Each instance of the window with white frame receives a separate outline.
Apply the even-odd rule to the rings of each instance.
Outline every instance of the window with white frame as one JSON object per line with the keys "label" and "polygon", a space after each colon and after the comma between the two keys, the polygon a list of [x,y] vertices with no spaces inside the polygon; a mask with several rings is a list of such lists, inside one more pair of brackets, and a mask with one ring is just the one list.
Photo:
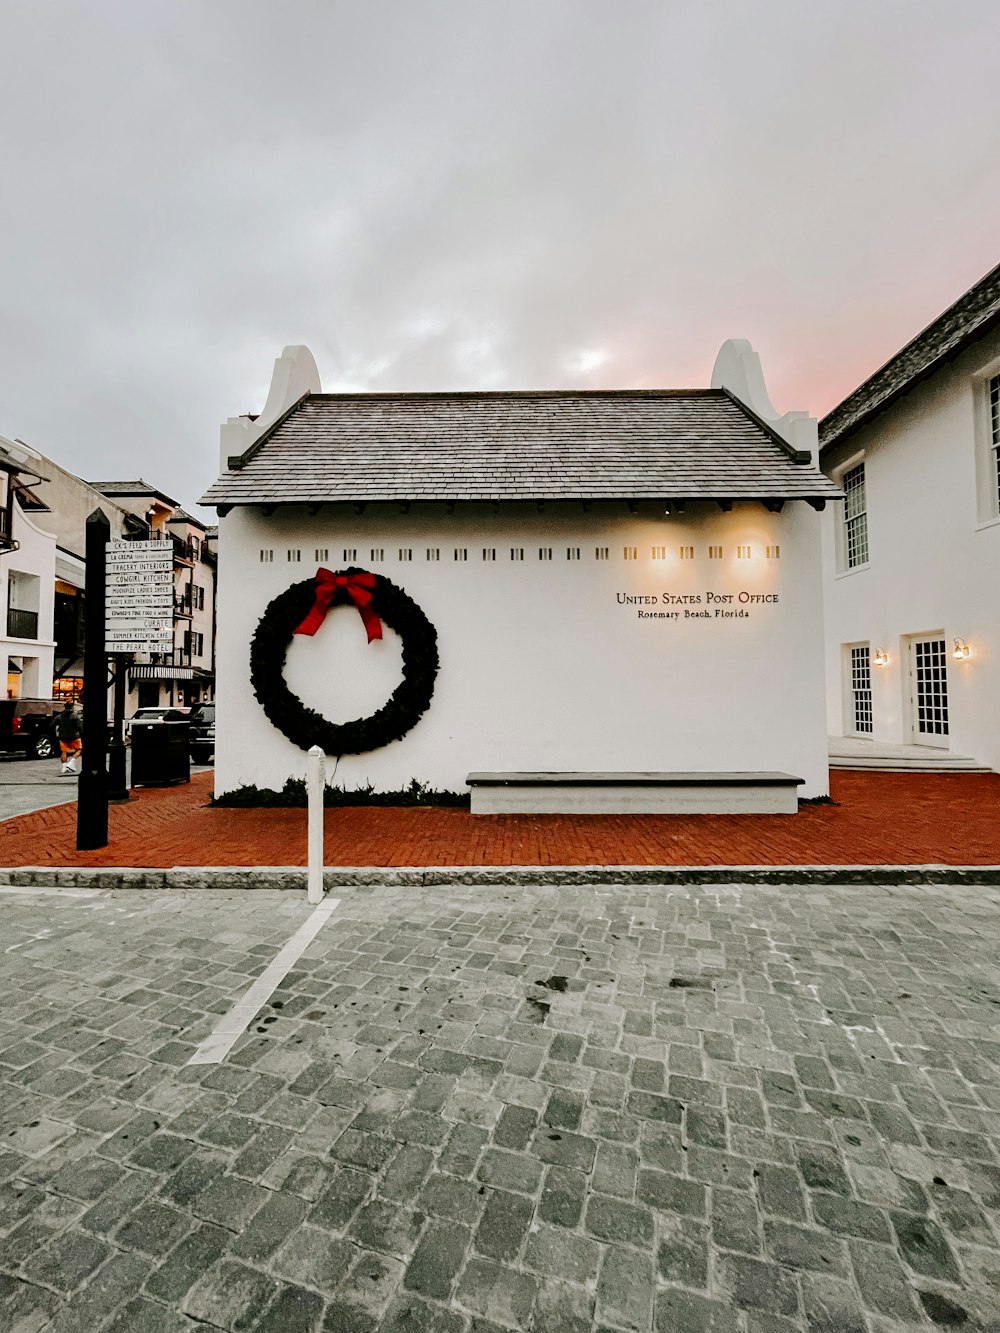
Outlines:
{"label": "window with white frame", "polygon": [[851,720],[855,734],[868,736],[873,730],[870,645],[865,644],[850,646],[851,697]]}
{"label": "window with white frame", "polygon": [[845,494],[844,519],[844,565],[847,570],[867,564],[869,559],[865,468],[863,461],[845,472],[841,481]]}

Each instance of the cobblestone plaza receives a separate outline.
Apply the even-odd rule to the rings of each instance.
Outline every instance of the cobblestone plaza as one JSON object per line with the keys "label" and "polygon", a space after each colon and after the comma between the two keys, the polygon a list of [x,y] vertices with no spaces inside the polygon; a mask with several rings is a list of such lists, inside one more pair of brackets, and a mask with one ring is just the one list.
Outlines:
{"label": "cobblestone plaza", "polygon": [[956,888],[591,888],[351,889],[222,1062],[189,1066],[191,1055],[311,913],[297,893],[23,893],[5,890],[0,1048],[0,1327],[22,1333],[164,1333],[197,1327],[338,1333],[654,1330],[658,1333],[890,1333],[934,1327],[1000,1330],[1000,1039],[1000,890]]}

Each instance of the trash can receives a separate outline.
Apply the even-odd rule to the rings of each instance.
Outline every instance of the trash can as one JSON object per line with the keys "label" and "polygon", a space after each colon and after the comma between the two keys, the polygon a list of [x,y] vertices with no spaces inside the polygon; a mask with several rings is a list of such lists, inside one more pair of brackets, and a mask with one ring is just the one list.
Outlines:
{"label": "trash can", "polygon": [[170,720],[134,721],[131,730],[131,786],[167,786],[190,781],[189,724],[186,720]]}

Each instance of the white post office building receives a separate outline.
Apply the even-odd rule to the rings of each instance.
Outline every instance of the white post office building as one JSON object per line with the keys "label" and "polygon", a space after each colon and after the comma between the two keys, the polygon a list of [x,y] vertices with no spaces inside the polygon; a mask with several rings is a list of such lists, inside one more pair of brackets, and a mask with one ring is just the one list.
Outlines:
{"label": "white post office building", "polygon": [[833,752],[862,767],[866,762],[937,768],[1000,767],[1000,271],[1000,266],[986,276],[838,406],[820,423],[821,465],[847,498],[825,515],[828,710]]}
{"label": "white post office building", "polygon": [[[785,809],[827,792],[820,511],[842,493],[817,467],[815,422],[802,412],[778,417],[767,398],[758,359],[747,343],[733,340],[720,351],[710,389],[680,390],[323,394],[315,364],[306,348],[284,349],[262,414],[233,418],[222,427],[222,475],[203,499],[219,511],[216,792],[221,795],[249,785],[271,790],[304,773],[308,744],[320,743],[337,786],[397,791],[416,781],[450,792],[473,790],[473,809]],[[496,802],[476,801],[476,786],[492,787]]]}

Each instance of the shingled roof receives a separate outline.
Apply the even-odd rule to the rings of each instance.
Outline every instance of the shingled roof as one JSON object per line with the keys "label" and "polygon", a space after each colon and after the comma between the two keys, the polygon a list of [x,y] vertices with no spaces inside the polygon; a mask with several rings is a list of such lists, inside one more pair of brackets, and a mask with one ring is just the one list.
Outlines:
{"label": "shingled roof", "polygon": [[306,394],[240,457],[234,460],[201,501],[225,509],[234,505],[337,502],[484,501],[544,501],[633,499],[829,499],[842,495],[803,454],[795,451],[726,390],[661,391],[657,390],[390,394]]}
{"label": "shingled roof", "polygon": [[820,423],[820,450],[821,454],[868,422],[875,414],[888,406],[973,342],[1000,325],[1000,265],[998,265],[827,415]]}

